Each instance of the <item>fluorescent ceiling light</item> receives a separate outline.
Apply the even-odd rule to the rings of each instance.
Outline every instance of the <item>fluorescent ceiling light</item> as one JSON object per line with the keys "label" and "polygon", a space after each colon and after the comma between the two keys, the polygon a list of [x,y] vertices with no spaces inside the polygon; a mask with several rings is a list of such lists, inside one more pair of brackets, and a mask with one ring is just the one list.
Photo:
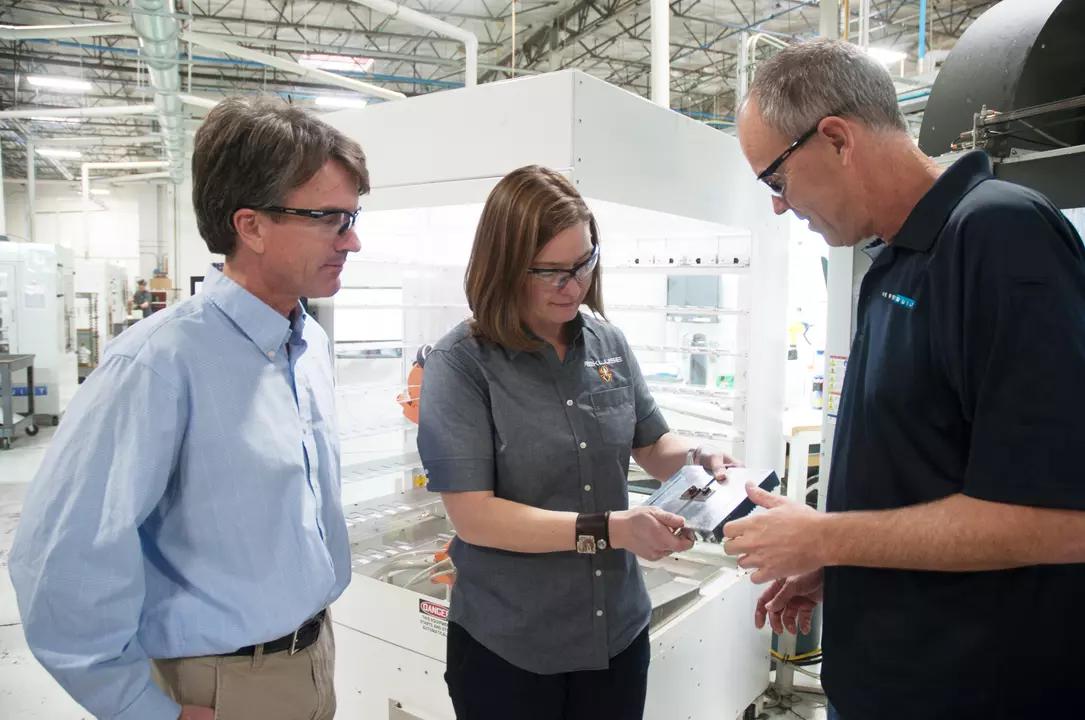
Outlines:
{"label": "fluorescent ceiling light", "polygon": [[868,47],[866,50],[870,56],[884,65],[887,65],[899,62],[906,58],[907,54],[904,52],[884,48],[874,47]]}
{"label": "fluorescent ceiling light", "polygon": [[317,96],[315,102],[317,106],[329,108],[362,108],[367,105],[367,101],[363,98],[342,96]]}
{"label": "fluorescent ceiling light", "polygon": [[32,86],[66,92],[75,92],[79,93],[88,92],[92,89],[91,83],[86,81],[75,78],[48,76],[26,76],[27,82]]}
{"label": "fluorescent ceiling light", "polygon": [[37,116],[33,116],[28,119],[37,122],[68,123],[74,124],[83,122],[83,118],[79,117],[57,117]]}
{"label": "fluorescent ceiling light", "polygon": [[347,72],[369,72],[374,64],[374,59],[370,58],[354,56],[321,54],[304,54],[299,57],[298,63],[306,67]]}
{"label": "fluorescent ceiling light", "polygon": [[38,154],[44,157],[60,159],[78,159],[82,157],[81,152],[77,150],[54,148],[46,148],[44,147],[35,149]]}
{"label": "fluorescent ceiling light", "polygon": [[102,196],[107,196],[111,194],[111,190],[104,188],[92,188],[88,191],[91,195]]}

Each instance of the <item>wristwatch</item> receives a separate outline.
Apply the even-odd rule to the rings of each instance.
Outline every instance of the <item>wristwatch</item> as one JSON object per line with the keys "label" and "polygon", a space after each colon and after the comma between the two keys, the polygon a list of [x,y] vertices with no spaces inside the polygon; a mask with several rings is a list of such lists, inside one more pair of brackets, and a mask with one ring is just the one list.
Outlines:
{"label": "wristwatch", "polygon": [[700,458],[702,451],[702,447],[698,446],[698,447],[688,449],[686,455],[685,465],[700,465]]}
{"label": "wristwatch", "polygon": [[575,525],[576,551],[581,554],[593,554],[606,550],[610,547],[609,536],[609,521],[610,511],[598,513],[578,514]]}

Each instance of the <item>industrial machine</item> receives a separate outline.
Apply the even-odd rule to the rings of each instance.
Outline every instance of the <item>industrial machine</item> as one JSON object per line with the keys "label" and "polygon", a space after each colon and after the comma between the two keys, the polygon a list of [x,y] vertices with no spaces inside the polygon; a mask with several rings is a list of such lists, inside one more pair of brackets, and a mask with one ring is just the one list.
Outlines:
{"label": "industrial machine", "polygon": [[993,158],[997,177],[1037,189],[1062,208],[1085,208],[1085,100],[1085,84],[1082,80],[1082,69],[1085,65],[1085,4],[1072,0],[1008,0],[991,7],[968,28],[947,58],[934,85],[926,108],[919,140],[920,148],[930,156],[950,155],[944,161],[952,161],[954,153],[978,147],[986,150]]}
{"label": "industrial machine", "polygon": [[0,354],[34,354],[34,389],[18,382],[14,383],[15,413],[27,413],[26,396],[32,391],[35,398],[34,411],[39,423],[57,423],[75,392],[77,383],[74,274],[71,248],[45,244],[0,242]]}
{"label": "industrial machine", "polygon": [[[337,679],[340,712],[365,717],[448,719],[454,717],[443,678],[450,570],[444,549],[453,532],[438,497],[428,493],[415,445],[419,348],[436,341],[468,314],[462,279],[485,196],[505,173],[523,165],[542,164],[565,174],[583,194],[600,227],[605,303],[609,319],[622,328],[673,429],[745,458],[750,466],[779,469],[783,458],[781,424],[785,356],[786,224],[772,213],[768,195],[752,179],[735,139],[575,70],[429,95],[324,116],[363,145],[375,185],[356,226],[363,250],[347,264],[329,323],[322,310],[321,321],[333,334],[343,466],[343,498],[350,527],[355,580],[333,608],[341,672]],[[769,635],[752,627],[752,614],[758,590],[715,543],[700,543],[682,557],[642,565],[653,606],[647,718],[739,718],[769,685]],[[635,466],[630,473],[633,504],[644,502],[658,484]]]}
{"label": "industrial machine", "polygon": [[81,379],[96,367],[107,343],[126,327],[128,291],[127,284],[127,271],[123,266],[105,261],[79,258],[75,262],[75,289],[82,302],[77,302],[77,353],[79,361],[79,372]]}

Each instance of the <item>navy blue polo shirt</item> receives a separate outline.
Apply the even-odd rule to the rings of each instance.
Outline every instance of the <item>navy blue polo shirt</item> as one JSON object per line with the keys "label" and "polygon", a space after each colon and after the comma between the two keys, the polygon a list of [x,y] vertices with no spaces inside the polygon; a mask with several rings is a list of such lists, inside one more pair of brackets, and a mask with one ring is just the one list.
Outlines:
{"label": "navy blue polo shirt", "polygon": [[[860,288],[857,328],[842,393],[828,492],[828,511],[883,510],[930,502],[957,493],[999,503],[1085,511],[1085,250],[1075,229],[1052,203],[1034,191],[993,178],[990,161],[983,152],[971,152],[947,169],[913,210],[896,237],[869,250],[876,257]],[[840,567],[826,568],[823,683],[843,719],[1026,718],[1085,684],[1077,629],[1085,602],[1085,565],[1046,565],[991,572],[946,573]]]}

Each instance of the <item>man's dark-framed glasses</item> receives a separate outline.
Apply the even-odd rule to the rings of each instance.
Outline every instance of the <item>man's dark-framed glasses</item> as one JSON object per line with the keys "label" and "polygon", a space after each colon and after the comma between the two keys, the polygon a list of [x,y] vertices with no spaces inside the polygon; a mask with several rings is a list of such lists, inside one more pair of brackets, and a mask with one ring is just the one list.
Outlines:
{"label": "man's dark-framed glasses", "polygon": [[778,170],[786,160],[817,132],[820,122],[826,118],[822,118],[812,127],[793,141],[780,155],[757,176],[757,180],[766,184],[775,196],[783,198],[786,188],[777,174]]}
{"label": "man's dark-framed glasses", "polygon": [[314,219],[330,227],[337,227],[336,233],[341,235],[353,228],[361,208],[352,211],[341,209],[326,209],[322,210],[284,207],[280,206],[244,206],[238,209],[247,209]]}
{"label": "man's dark-framed glasses", "polygon": [[599,261],[599,248],[597,244],[593,244],[592,251],[588,258],[569,269],[547,268],[530,268],[526,271],[536,278],[558,290],[563,289],[570,280],[575,280],[582,286],[587,284]]}

